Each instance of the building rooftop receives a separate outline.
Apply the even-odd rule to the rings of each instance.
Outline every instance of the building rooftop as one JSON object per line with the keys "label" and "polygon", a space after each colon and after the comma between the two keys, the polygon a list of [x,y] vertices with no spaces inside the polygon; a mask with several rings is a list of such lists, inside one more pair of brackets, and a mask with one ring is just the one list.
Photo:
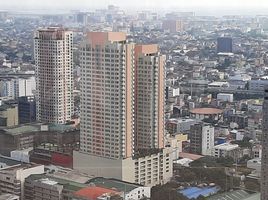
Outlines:
{"label": "building rooftop", "polygon": [[69,130],[73,130],[75,129],[74,127],[70,125],[60,124],[50,124],[48,125],[49,131],[52,131],[65,132]]}
{"label": "building rooftop", "polygon": [[8,166],[12,166],[17,165],[22,163],[11,158],[0,155],[0,163],[4,164]]}
{"label": "building rooftop", "polygon": [[134,159],[135,159],[144,157],[149,156],[160,153],[161,151],[162,153],[162,149],[138,149],[140,150],[136,151],[134,157],[133,155]]}
{"label": "building rooftop", "polygon": [[53,184],[54,185],[63,185],[65,189],[70,190],[68,191],[73,191],[75,192],[83,188],[87,187],[87,185],[86,184],[82,184],[77,182],[76,183],[74,179],[73,181],[54,177],[49,175],[43,174],[33,174],[35,175],[31,175],[26,179],[33,181],[35,181],[45,183],[49,185]]}
{"label": "building rooftop", "polygon": [[182,152],[180,152],[179,155],[180,158],[185,158],[195,161],[193,160],[197,160],[203,157],[205,157],[200,155],[188,153]]}
{"label": "building rooftop", "polygon": [[196,122],[200,120],[188,118],[177,118],[179,119],[175,118],[172,118],[167,121],[169,122],[181,123],[184,122]]}
{"label": "building rooftop", "polygon": [[223,110],[215,108],[196,108],[189,111],[193,114],[199,114],[208,115],[215,114],[219,114],[223,113]]}
{"label": "building rooftop", "polygon": [[[5,133],[13,135],[23,134],[24,133],[35,132],[40,131],[40,126],[32,125],[22,125],[20,126],[12,127],[8,128],[4,128],[2,129]],[[0,131],[1,133],[1,129]]]}
{"label": "building rooftop", "polygon": [[128,192],[134,190],[136,188],[141,187],[140,185],[127,182],[115,179],[110,179],[101,177],[97,177],[92,179],[87,183],[90,184],[94,184],[95,186],[102,187],[110,189],[113,189],[115,191],[122,192]]}
{"label": "building rooftop", "polygon": [[214,146],[214,148],[224,150],[231,150],[239,148],[239,145],[237,144],[224,143],[222,144],[221,144]]}
{"label": "building rooftop", "polygon": [[119,193],[115,191],[110,189],[99,187],[93,186],[89,186],[91,187],[87,187],[80,190],[76,192],[75,191],[75,195],[82,197],[83,197],[93,200],[97,200],[98,198],[99,197],[105,194],[112,194],[110,193],[114,194]]}
{"label": "building rooftop", "polygon": [[217,195],[215,195],[211,197],[207,198],[207,200],[239,200],[260,200],[260,193],[254,193],[243,190],[236,190],[234,191],[228,192]]}

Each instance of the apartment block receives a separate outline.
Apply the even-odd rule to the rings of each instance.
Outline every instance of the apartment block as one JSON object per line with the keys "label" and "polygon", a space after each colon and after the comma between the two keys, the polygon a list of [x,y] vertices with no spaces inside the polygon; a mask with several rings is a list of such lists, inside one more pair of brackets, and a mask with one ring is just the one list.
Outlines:
{"label": "apartment block", "polygon": [[54,123],[62,124],[70,120],[73,113],[73,42],[73,34],[72,32],[59,27],[51,27],[44,29],[39,29],[35,34],[34,41],[34,45],[36,72],[36,85],[37,94],[36,98],[37,110],[37,120],[41,122]]}
{"label": "apartment block", "polygon": [[[25,164],[23,163],[19,164],[15,164],[15,160],[14,163],[10,166],[6,166],[2,168],[0,168],[0,193],[8,193],[16,195],[23,199],[24,195],[24,188],[25,178],[33,174],[40,174],[44,173],[44,167],[43,165],[31,164]],[[8,162],[12,162],[12,160],[11,161]]]}
{"label": "apartment block", "polygon": [[223,157],[231,157],[235,159],[240,157],[240,150],[239,145],[235,144],[223,143],[224,144],[220,144],[213,147],[213,156],[218,158]]}
{"label": "apartment block", "polygon": [[156,45],[135,45],[135,86],[135,122],[134,120],[135,128],[135,149],[158,148],[164,148],[164,114],[165,84],[164,82],[165,78],[164,65],[165,57],[159,53],[158,46]]}
{"label": "apartment block", "polygon": [[174,33],[178,32],[183,31],[183,22],[180,20],[164,20],[162,24],[162,28],[163,30],[167,30],[172,33]]}
{"label": "apartment block", "polygon": [[189,136],[190,142],[190,152],[192,153],[204,155],[211,155],[212,153],[212,149],[214,146],[214,127],[208,124],[204,123],[197,123],[193,125],[191,125]]}

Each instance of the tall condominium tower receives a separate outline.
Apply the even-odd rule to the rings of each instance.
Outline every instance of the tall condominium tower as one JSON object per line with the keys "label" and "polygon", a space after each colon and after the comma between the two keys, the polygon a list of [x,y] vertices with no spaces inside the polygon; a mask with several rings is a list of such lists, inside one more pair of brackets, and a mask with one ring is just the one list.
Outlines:
{"label": "tall condominium tower", "polygon": [[107,33],[99,32],[90,32],[87,36],[87,42],[81,47],[81,122],[80,131],[81,151],[93,155],[107,158],[118,159],[126,158],[131,156],[133,152],[134,117],[134,44],[126,44],[126,35],[122,33],[111,32]]}
{"label": "tall condominium tower", "polygon": [[36,102],[37,108],[37,120],[41,122],[54,123],[62,124],[71,119],[73,111],[73,74],[72,76],[73,68],[73,33],[62,28],[56,27],[51,27],[44,29],[40,29],[36,32],[34,40],[34,48],[35,54],[37,94]]}
{"label": "tall condominium tower", "polygon": [[[118,32],[89,32],[86,39],[81,46],[81,113],[80,136],[80,152],[74,152],[74,167],[91,175],[118,178],[127,181],[150,185],[158,184],[170,177],[172,173],[172,163],[169,152],[164,148],[164,82],[165,78],[164,71],[164,65],[165,57],[160,55],[158,49],[157,45],[136,45],[132,43],[128,43],[126,39],[126,34]],[[145,171],[151,174],[150,177],[146,175]]]}
{"label": "tall condominium tower", "polygon": [[135,124],[135,150],[151,148],[163,148],[164,146],[164,102],[164,83],[165,79],[164,64],[165,57],[159,54],[158,45],[136,45],[135,48]]}
{"label": "tall condominium tower", "polygon": [[268,198],[268,157],[268,87],[265,87],[264,97],[263,108],[263,119],[262,124],[263,122],[262,141],[262,158],[261,163],[262,161],[261,176],[261,200],[267,200]]}

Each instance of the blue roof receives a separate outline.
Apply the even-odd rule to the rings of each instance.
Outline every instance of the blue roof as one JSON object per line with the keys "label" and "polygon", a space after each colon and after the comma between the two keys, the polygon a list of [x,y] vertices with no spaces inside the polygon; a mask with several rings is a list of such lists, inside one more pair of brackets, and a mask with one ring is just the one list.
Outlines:
{"label": "blue roof", "polygon": [[200,196],[202,196],[207,197],[216,193],[220,190],[219,187],[215,186],[216,187],[206,187],[202,188],[196,187],[192,187],[182,190],[177,191],[182,194],[188,198],[191,199],[195,198],[193,199],[195,199],[199,197]]}

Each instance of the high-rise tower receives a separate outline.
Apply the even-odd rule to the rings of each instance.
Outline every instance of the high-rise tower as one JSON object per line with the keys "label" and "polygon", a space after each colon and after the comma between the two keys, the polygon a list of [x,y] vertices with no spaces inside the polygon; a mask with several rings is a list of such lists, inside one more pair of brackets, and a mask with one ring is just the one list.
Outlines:
{"label": "high-rise tower", "polygon": [[37,30],[34,40],[34,48],[35,54],[37,94],[36,102],[37,108],[37,120],[41,122],[54,123],[62,124],[71,119],[73,112],[73,48],[73,33],[62,28],[58,27],[51,27],[49,28]]}
{"label": "high-rise tower", "polygon": [[261,173],[261,200],[267,200],[268,198],[268,156],[268,87],[265,87],[264,95],[263,110],[263,117],[262,124],[263,122],[262,139],[262,157],[261,164],[262,162]]}
{"label": "high-rise tower", "polygon": [[[78,169],[91,175],[118,178],[123,180],[142,184],[151,185],[162,183],[169,179],[172,174],[172,163],[169,152],[164,149],[164,82],[165,78],[164,69],[164,65],[165,57],[159,54],[158,45],[137,45],[127,42],[125,33],[115,32],[90,32],[81,46],[81,113],[80,136],[80,152],[74,152],[74,168]],[[147,176],[145,171],[151,175]]]}
{"label": "high-rise tower", "polygon": [[134,116],[134,44],[126,44],[126,35],[123,33],[111,32],[107,33],[101,32],[91,32],[87,34],[86,42],[82,45],[81,52],[81,105],[80,148],[82,152],[101,157],[116,159],[122,159],[133,155]]}
{"label": "high-rise tower", "polygon": [[164,143],[164,99],[165,76],[164,65],[165,57],[159,53],[158,46],[156,45],[136,45],[135,48],[135,124],[135,150],[141,149],[154,148],[164,148]]}

